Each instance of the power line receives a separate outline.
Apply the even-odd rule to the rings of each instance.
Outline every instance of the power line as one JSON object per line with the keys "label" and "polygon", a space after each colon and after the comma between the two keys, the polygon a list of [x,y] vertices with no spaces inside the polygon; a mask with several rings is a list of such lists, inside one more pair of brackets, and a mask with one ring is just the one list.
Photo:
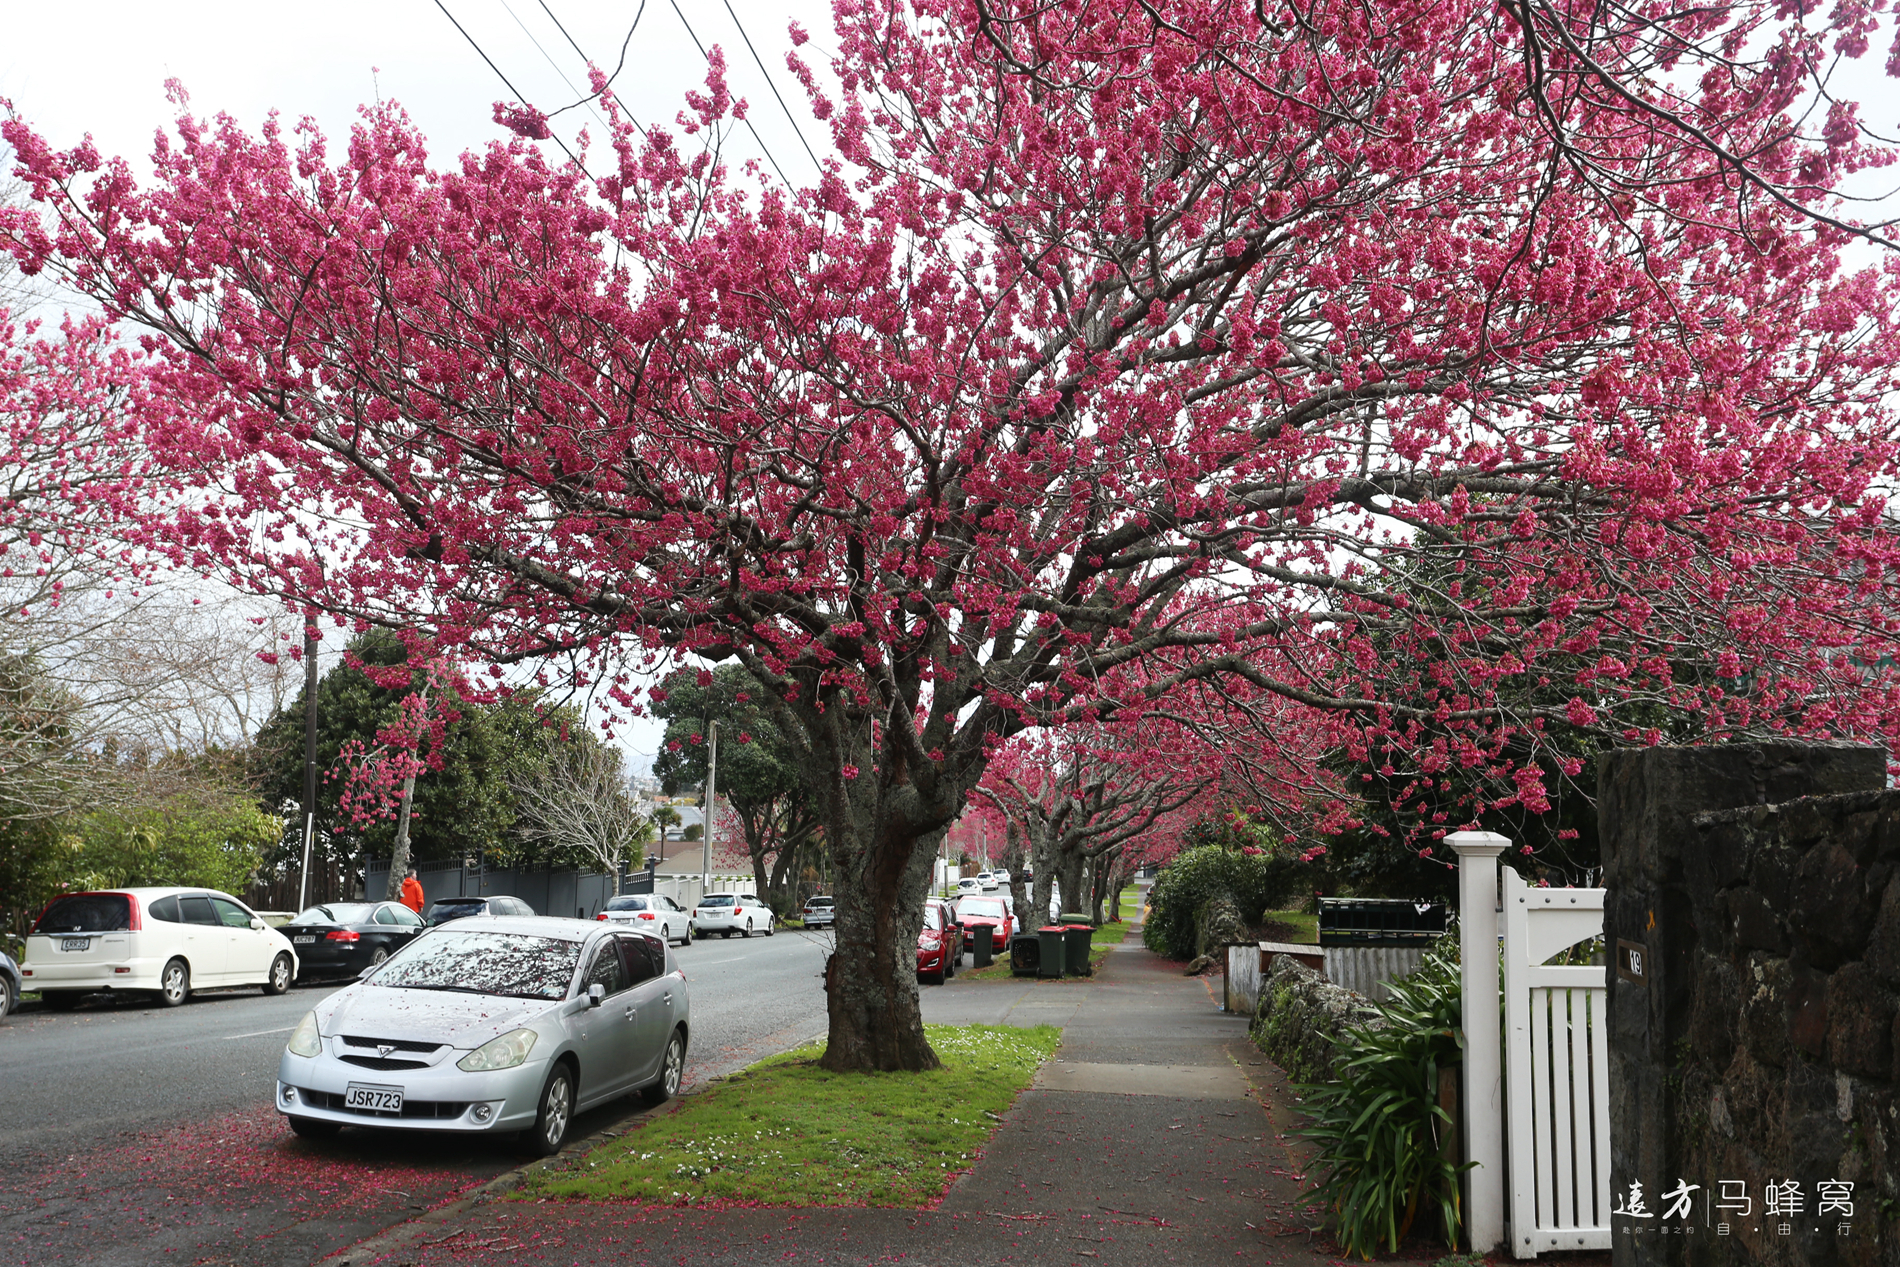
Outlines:
{"label": "power line", "polygon": [[[792,184],[786,176],[782,168],[754,127],[748,117],[744,122],[770,163],[788,189],[792,188]],[[672,7],[707,62],[711,66],[710,55],[685,16],[676,0],[668,0]]]}
{"label": "power line", "polygon": [[803,134],[800,125],[777,88],[772,76],[752,43],[742,22],[732,7],[730,0],[724,0],[725,6],[773,94],[812,161],[822,175],[824,169]]}
{"label": "power line", "polygon": [[[435,0],[436,4],[482,59],[494,71],[517,101],[530,109],[534,109],[525,95],[521,93],[453,15],[442,0]],[[549,127],[549,135],[577,167],[592,180],[591,174],[559,135]]]}
{"label": "power line", "polygon": [[[646,0],[642,0],[633,21],[630,25],[627,34],[624,38],[617,65],[613,73],[607,77],[606,86],[610,87],[624,68],[627,54],[631,39],[639,24],[644,12]],[[593,64],[557,16],[549,6],[546,0],[537,0],[540,6],[569,44],[584,63]],[[643,136],[647,135],[647,130],[625,107],[624,103],[620,103],[622,112],[628,120],[641,132]],[[568,82],[571,89],[574,87],[563,73],[562,77],[564,81]],[[595,112],[598,118],[600,114],[596,108]],[[572,107],[563,107],[564,110]],[[546,56],[545,49],[542,54]],[[600,94],[594,94],[595,98]],[[592,98],[586,98],[591,102]]]}

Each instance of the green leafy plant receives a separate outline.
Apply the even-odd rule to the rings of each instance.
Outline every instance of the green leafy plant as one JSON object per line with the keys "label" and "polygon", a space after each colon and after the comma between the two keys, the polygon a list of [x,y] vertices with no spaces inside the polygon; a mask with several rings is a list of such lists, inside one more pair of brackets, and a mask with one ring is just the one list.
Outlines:
{"label": "green leafy plant", "polygon": [[1453,1164],[1443,1148],[1453,1119],[1437,1102],[1439,1069],[1461,1062],[1460,986],[1455,944],[1448,938],[1437,943],[1412,976],[1389,984],[1390,998],[1376,1005],[1378,1019],[1332,1037],[1342,1049],[1335,1082],[1301,1087],[1305,1110],[1315,1122],[1304,1134],[1321,1144],[1316,1164],[1327,1173],[1313,1191],[1334,1212],[1336,1237],[1347,1251],[1368,1259],[1382,1247],[1395,1252],[1419,1215],[1436,1211],[1447,1245],[1456,1249],[1462,1225],[1459,1175],[1469,1164]]}
{"label": "green leafy plant", "polygon": [[1183,851],[1162,868],[1149,895],[1150,911],[1142,929],[1145,946],[1166,958],[1187,959],[1196,953],[1195,912],[1214,897],[1228,897],[1250,920],[1266,909],[1281,905],[1297,886],[1303,869],[1296,860],[1264,852],[1248,853],[1211,844]]}

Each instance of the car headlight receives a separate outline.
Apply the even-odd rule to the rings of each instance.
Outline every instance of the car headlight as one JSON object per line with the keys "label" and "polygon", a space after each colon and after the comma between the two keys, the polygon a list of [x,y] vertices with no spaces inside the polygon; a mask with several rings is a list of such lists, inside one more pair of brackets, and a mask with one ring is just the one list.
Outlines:
{"label": "car headlight", "polygon": [[322,1054],[322,1042],[315,1013],[312,1011],[305,1014],[294,1030],[287,1044],[287,1049],[290,1053],[303,1057],[314,1057]]}
{"label": "car headlight", "polygon": [[457,1062],[457,1067],[467,1072],[484,1072],[513,1068],[526,1061],[538,1037],[534,1030],[524,1028],[511,1031],[492,1039]]}

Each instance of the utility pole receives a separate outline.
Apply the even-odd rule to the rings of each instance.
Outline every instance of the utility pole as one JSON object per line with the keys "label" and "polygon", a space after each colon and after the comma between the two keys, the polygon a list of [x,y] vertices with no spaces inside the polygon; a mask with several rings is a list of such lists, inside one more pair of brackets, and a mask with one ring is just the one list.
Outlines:
{"label": "utility pole", "polygon": [[306,733],[304,783],[303,789],[304,837],[299,896],[297,908],[300,913],[305,907],[308,886],[308,872],[314,839],[317,773],[316,752],[317,722],[317,645],[314,614],[307,614],[304,647]]}
{"label": "utility pole", "polygon": [[713,834],[716,789],[717,741],[718,733],[717,722],[712,720],[708,723],[709,741],[709,764],[702,818],[703,844],[702,879],[701,897],[705,896],[709,886],[710,868],[710,852]]}

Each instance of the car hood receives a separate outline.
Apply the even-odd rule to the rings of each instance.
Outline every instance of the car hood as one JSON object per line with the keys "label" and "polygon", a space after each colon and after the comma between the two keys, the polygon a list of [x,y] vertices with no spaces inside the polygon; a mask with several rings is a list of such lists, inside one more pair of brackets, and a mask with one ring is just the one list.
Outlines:
{"label": "car hood", "polygon": [[368,1037],[428,1041],[472,1049],[498,1035],[534,1021],[560,1007],[561,1002],[357,984],[326,1001],[318,1010],[320,1032],[327,1037],[343,1033]]}

